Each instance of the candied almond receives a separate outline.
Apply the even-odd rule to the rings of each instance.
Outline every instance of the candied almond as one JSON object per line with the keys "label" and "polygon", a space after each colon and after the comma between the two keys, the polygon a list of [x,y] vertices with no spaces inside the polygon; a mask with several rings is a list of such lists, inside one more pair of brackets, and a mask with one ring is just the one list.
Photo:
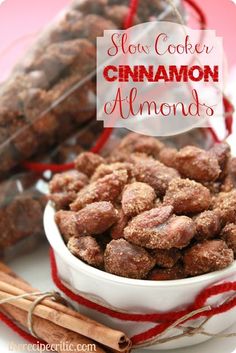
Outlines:
{"label": "candied almond", "polygon": [[126,170],[130,178],[131,174],[132,164],[125,162],[115,162],[117,163],[105,164],[100,164],[96,169],[91,178],[91,180],[92,182],[104,177],[105,176],[112,173],[117,170]]}
{"label": "candied almond", "polygon": [[184,216],[178,216],[172,215],[173,208],[169,206],[164,206],[159,208],[149,210],[142,213],[132,219],[124,230],[124,238],[134,244],[151,249],[161,249],[182,248],[188,245],[195,233],[195,225],[191,218]]}
{"label": "candied almond", "polygon": [[208,209],[211,202],[211,198],[210,191],[205,187],[201,184],[192,180],[176,178],[171,181],[170,182],[164,198],[164,204],[172,205],[174,208],[174,212],[178,214],[185,214],[198,213]]}
{"label": "candied almond", "polygon": [[171,180],[175,178],[179,177],[179,173],[175,169],[167,167],[163,164],[158,161],[151,159],[147,159],[145,160],[141,160],[137,162],[134,166],[133,171],[134,176],[137,181],[149,184],[155,191],[158,197],[164,195],[166,191]]}
{"label": "candied almond", "polygon": [[78,234],[82,236],[85,235],[95,235],[103,233],[115,223],[117,219],[117,215],[116,211],[111,202],[103,201],[99,201],[101,202],[96,202],[89,204],[82,209],[76,213],[76,223]]}
{"label": "candied almond", "polygon": [[69,171],[58,174],[55,174],[52,179],[49,183],[49,191],[52,193],[68,192],[72,191],[77,192],[88,183],[88,179],[86,175],[82,173],[75,170],[71,170],[73,171]]}
{"label": "candied almond", "polygon": [[165,146],[164,145],[163,143],[157,139],[153,137],[142,135],[135,133],[130,133],[122,139],[121,143],[119,144],[118,149],[121,150],[125,151],[128,153],[137,152],[146,154],[155,157],[153,158],[157,158],[161,149]]}
{"label": "candied almond", "polygon": [[231,264],[234,260],[233,251],[227,247],[227,245],[224,241],[220,240],[208,240],[201,243],[196,244],[186,251],[183,258],[186,274],[193,276],[200,275],[206,273],[223,269]]}
{"label": "candied almond", "polygon": [[111,164],[118,163],[131,163],[130,160],[130,155],[125,151],[120,150],[116,149],[110,153],[106,158],[106,162]]}
{"label": "candied almond", "polygon": [[52,201],[56,210],[59,210],[64,209],[64,210],[68,209],[70,204],[76,199],[76,195],[78,195],[74,192],[61,192],[59,193],[53,193],[48,195],[48,200]]}
{"label": "candied almond", "polygon": [[230,249],[232,249],[234,252],[235,257],[236,255],[236,224],[231,223],[229,224],[228,224],[223,228],[221,233],[220,236],[226,243]]}
{"label": "candied almond", "polygon": [[137,182],[133,182],[133,183],[126,185],[123,192],[122,197],[122,201],[121,201],[124,214],[128,216],[128,217],[132,217],[144,211],[151,209],[153,206],[156,195],[154,190],[152,187],[145,183]]}
{"label": "candied almond", "polygon": [[224,226],[227,223],[235,223],[236,221],[236,189],[231,190],[233,191],[227,192],[222,192],[217,195],[213,200],[213,209],[217,209],[220,213],[221,221]]}
{"label": "candied almond", "polygon": [[67,246],[71,253],[82,260],[91,265],[99,268],[103,266],[104,258],[102,249],[94,238],[90,236],[86,236],[78,238],[76,237],[71,237],[68,242]]}
{"label": "candied almond", "polygon": [[50,193],[47,198],[53,202],[57,210],[62,209],[67,209],[72,201],[73,202],[76,197],[78,191],[82,189],[88,182],[88,179],[86,175],[74,170],[66,172],[59,174],[55,174],[49,184]]}
{"label": "candied almond", "polygon": [[77,198],[75,200],[70,206],[71,210],[77,211],[84,207],[88,204],[99,201],[109,201],[114,202],[118,198],[127,182],[128,178],[127,172],[124,170],[119,170],[109,174],[102,178],[97,180],[86,186],[77,194]]}
{"label": "candied almond", "polygon": [[152,160],[152,161],[154,160],[152,156],[146,155],[148,154],[137,152],[133,152],[135,153],[130,153],[129,156],[129,161],[132,165],[135,164],[140,161],[148,160]]}
{"label": "candied almond", "polygon": [[221,229],[220,213],[216,211],[214,211],[208,210],[210,211],[205,211],[194,217],[194,221],[196,226],[196,231],[195,238],[198,240],[204,240],[208,239],[213,238],[217,235],[218,235]]}
{"label": "candied almond", "polygon": [[219,177],[221,170],[217,158],[211,153],[194,146],[186,146],[179,150],[176,154],[175,167],[180,172],[181,176],[198,181],[203,182],[214,181]]}
{"label": "candied almond", "polygon": [[67,211],[61,210],[55,213],[55,221],[63,237],[66,242],[73,236],[79,236],[79,234],[76,225],[76,213],[71,211]]}
{"label": "candied almond", "polygon": [[120,239],[116,240],[112,240],[107,246],[104,254],[104,258],[105,270],[110,273],[120,276],[139,279],[145,278],[149,271],[154,267],[155,263],[155,259],[144,249],[135,245],[131,244],[124,239]]}
{"label": "candied almond", "polygon": [[166,147],[162,149],[159,154],[159,158],[158,159],[165,165],[169,167],[175,168],[175,161],[177,150],[174,148],[168,147]]}
{"label": "candied almond", "polygon": [[82,153],[78,155],[74,162],[75,164],[75,168],[79,171],[85,174],[89,177],[91,176],[99,165],[103,163],[104,165],[105,161],[104,158],[97,154],[90,152],[82,152]]}

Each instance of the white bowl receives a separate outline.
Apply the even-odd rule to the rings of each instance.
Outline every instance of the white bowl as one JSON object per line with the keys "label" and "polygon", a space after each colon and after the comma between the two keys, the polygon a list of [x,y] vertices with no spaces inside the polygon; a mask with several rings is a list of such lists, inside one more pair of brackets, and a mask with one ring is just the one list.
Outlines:
{"label": "white bowl", "polygon": [[[164,312],[173,311],[193,302],[196,296],[205,288],[211,286],[216,283],[236,280],[236,261],[229,267],[223,270],[187,279],[164,281],[154,281],[130,279],[117,276],[110,274],[92,267],[81,261],[70,253],[63,240],[54,219],[55,211],[50,201],[45,209],[44,220],[44,225],[47,238],[54,251],[59,277],[68,284],[75,292],[78,291],[96,298],[101,302],[122,311],[129,311],[133,313],[143,313]],[[111,327],[122,330],[130,336],[144,331],[153,326],[153,324],[147,324],[132,322],[126,322],[118,320],[81,306],[77,306],[80,311],[101,322]],[[205,326],[205,331],[215,334],[223,331],[232,325],[236,320],[236,309],[232,309],[225,313],[215,316],[209,320]],[[206,341],[210,337],[203,335],[197,334],[191,337],[185,337],[165,343],[149,346],[148,349],[171,349],[193,345]],[[215,305],[220,303],[225,299],[225,295],[219,295],[211,299],[211,304]],[[167,337],[179,334],[179,330],[175,329],[168,332]],[[200,323],[202,319],[191,321],[191,326]]]}

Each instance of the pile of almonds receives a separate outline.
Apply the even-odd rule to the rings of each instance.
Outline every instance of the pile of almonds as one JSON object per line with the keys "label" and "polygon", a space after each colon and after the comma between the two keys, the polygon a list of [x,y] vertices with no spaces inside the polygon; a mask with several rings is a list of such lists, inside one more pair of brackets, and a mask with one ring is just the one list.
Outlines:
{"label": "pile of almonds", "polygon": [[55,175],[49,185],[50,191],[49,199],[53,202],[56,210],[55,220],[70,252],[88,264],[110,273],[120,276],[139,279],[160,280],[179,279],[203,274],[222,269],[233,263],[236,250],[236,158],[232,158],[229,145],[224,142],[216,145],[207,151],[194,146],[186,146],[178,150],[171,148],[154,138],[132,133],[125,137],[111,154],[105,157],[89,152],[83,152],[75,159],[75,170]]}

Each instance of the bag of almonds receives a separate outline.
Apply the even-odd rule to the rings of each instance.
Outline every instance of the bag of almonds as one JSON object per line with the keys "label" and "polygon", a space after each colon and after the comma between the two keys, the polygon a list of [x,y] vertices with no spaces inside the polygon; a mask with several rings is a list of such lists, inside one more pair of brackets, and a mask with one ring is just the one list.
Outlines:
{"label": "bag of almonds", "polygon": [[[125,19],[131,10],[129,0],[75,0],[39,35],[34,44],[24,56],[22,60],[14,67],[8,79],[1,84],[0,93],[0,172],[1,176],[23,161],[33,156],[48,150],[50,146],[61,143],[63,139],[95,117],[96,97],[96,38],[102,35],[104,30],[122,28]],[[134,17],[134,24],[145,22],[158,18],[178,21],[172,7],[164,0],[140,0],[136,15]],[[179,0],[175,4],[180,5]]]}
{"label": "bag of almonds", "polygon": [[[43,227],[43,214],[45,206],[47,202],[48,183],[53,175],[53,168],[50,169],[50,165],[59,165],[70,164],[78,154],[91,148],[103,129],[102,123],[95,120],[93,120],[78,132],[67,138],[64,142],[57,146],[48,153],[39,156],[33,160],[34,167],[37,166],[43,166],[43,170],[37,170],[37,167],[31,171],[27,171],[22,168],[18,168],[16,172],[0,183],[0,258],[7,260],[19,255],[32,251],[45,239]],[[45,168],[45,164],[49,166]]]}

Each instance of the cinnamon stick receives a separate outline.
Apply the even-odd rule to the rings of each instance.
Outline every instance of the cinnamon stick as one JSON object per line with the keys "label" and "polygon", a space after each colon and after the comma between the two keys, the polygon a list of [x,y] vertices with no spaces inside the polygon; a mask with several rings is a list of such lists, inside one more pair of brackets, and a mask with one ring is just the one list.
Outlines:
{"label": "cinnamon stick", "polygon": [[[39,338],[51,345],[58,348],[57,351],[60,353],[67,353],[66,345],[70,344],[73,352],[74,348],[76,350],[74,351],[85,352],[78,349],[84,344],[88,345],[87,348],[89,352],[94,352],[94,348],[90,350],[90,348],[96,346],[96,352],[103,353],[107,352],[107,350],[103,349],[95,342],[76,333],[70,331],[66,329],[60,327],[46,320],[39,318],[34,318],[34,331]],[[33,291],[38,291],[32,288],[28,283],[20,278],[8,267],[4,264],[0,262],[0,279],[5,282],[11,284],[17,288],[18,286],[22,288],[22,293]],[[5,313],[18,323],[20,323],[23,327],[27,328],[27,313],[24,311],[13,306],[9,304],[2,304],[0,308],[3,308]],[[31,298],[35,299],[36,297]]]}
{"label": "cinnamon stick", "polygon": [[[113,330],[85,316],[80,314],[69,308],[61,304],[45,298],[36,308],[35,313],[38,316],[46,319],[50,316],[51,321],[63,327],[74,331],[103,344],[115,350],[125,352],[130,349],[131,344],[126,335],[119,331]],[[1,272],[0,270],[0,289],[4,292],[13,295],[20,295],[26,293],[38,291],[20,279],[8,275],[8,268],[4,266],[7,271]],[[12,303],[10,304],[16,306],[21,309],[28,310],[31,304],[36,298],[35,296],[31,296],[26,299]],[[0,298],[4,297],[3,292]]]}
{"label": "cinnamon stick", "polygon": [[[122,337],[120,337],[120,333],[108,328],[104,329],[104,328],[92,323],[89,323],[58,311],[41,304],[38,304],[35,308],[34,313],[36,316],[49,321],[59,326],[80,334],[87,337],[92,335],[94,340],[116,350],[121,348],[117,345],[117,341],[122,342]],[[13,306],[28,312],[31,310],[32,302],[27,298],[19,298],[16,300],[8,302]],[[14,299],[16,296],[4,291],[9,285],[0,282],[0,300],[7,300]],[[124,338],[124,351],[127,346]],[[119,340],[115,338],[118,336]]]}
{"label": "cinnamon stick", "polygon": [[[72,351],[80,353],[84,353],[85,350],[83,345],[86,345],[86,352],[93,353],[104,353],[109,352],[102,348],[95,342],[87,338],[56,325],[46,320],[40,318],[34,319],[34,331],[39,338],[46,342],[54,348],[57,352],[62,353],[68,353],[68,345],[70,345],[70,351]],[[4,311],[12,318],[14,319],[24,327],[27,327],[27,315],[26,311],[20,309],[13,306],[9,304],[3,304]]]}

